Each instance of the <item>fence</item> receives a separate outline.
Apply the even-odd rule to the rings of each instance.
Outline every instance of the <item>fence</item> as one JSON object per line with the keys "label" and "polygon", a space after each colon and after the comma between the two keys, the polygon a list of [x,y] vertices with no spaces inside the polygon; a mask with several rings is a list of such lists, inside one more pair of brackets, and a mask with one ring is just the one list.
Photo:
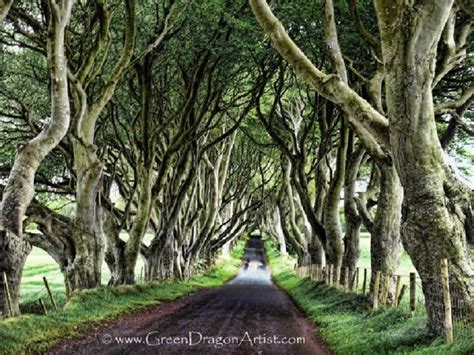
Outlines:
{"label": "fence", "polygon": [[[48,310],[45,302],[43,297],[46,297],[49,301],[54,311],[57,311],[59,307],[55,297],[51,289],[47,278],[45,276],[41,279],[43,280],[44,288],[37,293],[37,303],[42,314],[48,314]],[[0,318],[7,318],[14,317],[16,314],[12,303],[12,299],[9,286],[9,281],[6,273],[4,271],[1,275],[2,281],[0,289],[0,292],[2,292],[7,305],[6,310],[4,314],[0,312]],[[69,297],[68,293],[68,289],[66,287],[66,297]]]}
{"label": "fence", "polygon": [[[412,317],[417,312],[424,312],[426,308],[419,305],[425,303],[424,294],[429,295],[430,304],[427,316],[431,319],[436,331],[444,334],[447,342],[452,343],[454,332],[459,332],[472,328],[474,321],[473,309],[468,296],[458,283],[450,282],[450,273],[447,259],[440,260],[439,275],[434,275],[430,283],[431,287],[422,291],[421,279],[413,272],[408,275],[385,275],[380,271],[376,272],[373,284],[372,305],[372,311],[385,307],[400,308],[403,304]],[[328,285],[342,289],[346,292],[352,292],[358,294],[367,295],[370,291],[370,287],[372,271],[368,268],[357,268],[353,271],[346,267],[341,270],[341,280],[334,280],[335,271],[333,265],[324,265],[313,264],[305,266],[295,266],[295,272],[297,277],[307,277],[314,281],[323,282]]]}

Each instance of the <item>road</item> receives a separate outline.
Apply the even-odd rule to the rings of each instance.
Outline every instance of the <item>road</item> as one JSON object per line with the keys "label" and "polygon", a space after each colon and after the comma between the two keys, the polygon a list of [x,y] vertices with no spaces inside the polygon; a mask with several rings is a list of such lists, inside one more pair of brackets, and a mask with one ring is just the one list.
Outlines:
{"label": "road", "polygon": [[50,353],[67,354],[75,353],[88,354],[279,354],[330,354],[326,345],[315,335],[316,331],[287,295],[277,288],[271,281],[271,274],[266,264],[262,241],[257,238],[251,238],[246,247],[243,265],[238,274],[230,283],[218,288],[206,289],[176,301],[155,306],[112,321],[95,329],[83,337],[66,341],[50,351]]}

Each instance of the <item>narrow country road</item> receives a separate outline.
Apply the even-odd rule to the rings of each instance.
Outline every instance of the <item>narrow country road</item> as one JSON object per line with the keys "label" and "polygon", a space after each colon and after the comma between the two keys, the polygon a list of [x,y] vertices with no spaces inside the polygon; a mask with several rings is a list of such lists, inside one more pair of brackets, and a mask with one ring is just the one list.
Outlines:
{"label": "narrow country road", "polygon": [[226,285],[213,289],[207,289],[173,302],[146,309],[110,322],[99,327],[83,337],[66,341],[50,351],[50,353],[67,354],[75,353],[92,354],[277,354],[330,354],[329,350],[322,341],[315,337],[315,330],[311,324],[296,307],[287,295],[282,292],[272,283],[270,273],[266,265],[262,241],[257,238],[251,238],[247,245],[244,258],[244,263],[237,277]]}

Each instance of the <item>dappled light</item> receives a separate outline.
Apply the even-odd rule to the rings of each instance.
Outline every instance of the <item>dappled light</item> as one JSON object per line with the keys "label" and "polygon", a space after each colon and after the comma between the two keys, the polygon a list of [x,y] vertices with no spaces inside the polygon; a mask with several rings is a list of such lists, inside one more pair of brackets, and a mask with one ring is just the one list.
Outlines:
{"label": "dappled light", "polygon": [[233,354],[396,353],[473,353],[474,275],[474,9],[471,1],[313,0],[304,1],[144,0],[0,0],[0,353],[67,353],[79,349],[85,353],[225,353]]}

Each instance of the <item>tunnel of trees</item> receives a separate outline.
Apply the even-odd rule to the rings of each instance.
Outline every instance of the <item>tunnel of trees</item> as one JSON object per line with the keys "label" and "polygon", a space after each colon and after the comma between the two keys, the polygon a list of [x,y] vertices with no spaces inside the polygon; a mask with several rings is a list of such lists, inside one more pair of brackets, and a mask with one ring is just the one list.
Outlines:
{"label": "tunnel of trees", "polygon": [[[99,287],[103,262],[111,271],[110,286],[135,283],[137,258],[144,260],[146,280],[189,277],[213,262],[217,254],[247,232],[258,229],[276,240],[282,253],[296,254],[299,265],[335,264],[334,282],[341,280],[341,267],[355,268],[360,254],[359,239],[362,227],[371,234],[371,268],[392,276],[396,272],[403,249],[408,253],[422,281],[429,328],[437,332],[441,326],[432,306],[440,284],[439,265],[441,257],[450,260],[450,281],[462,290],[462,298],[474,310],[474,194],[469,181],[473,159],[473,2],[463,0],[417,1],[365,0],[279,1],[175,0],[2,0],[0,15],[0,271],[7,274],[15,313],[19,312],[20,283],[24,264],[33,246],[43,249],[56,261],[71,291]],[[6,312],[6,299],[0,292],[0,307]],[[468,163],[464,170],[456,167],[460,160]],[[152,233],[152,241],[144,243],[145,233]]]}

